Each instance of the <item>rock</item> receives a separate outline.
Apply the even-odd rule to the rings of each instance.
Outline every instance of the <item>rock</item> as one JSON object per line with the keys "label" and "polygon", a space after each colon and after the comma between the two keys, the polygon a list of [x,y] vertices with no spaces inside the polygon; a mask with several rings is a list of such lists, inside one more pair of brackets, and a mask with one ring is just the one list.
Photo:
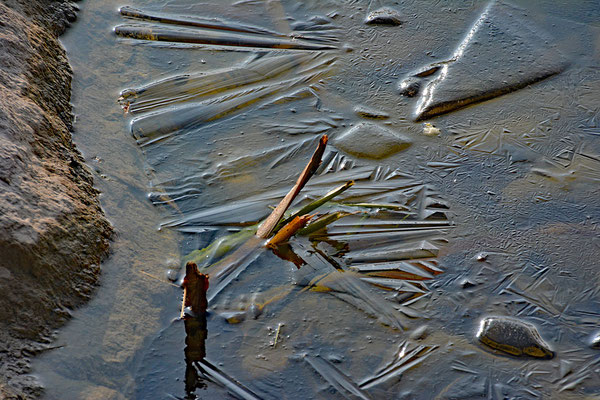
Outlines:
{"label": "rock", "polygon": [[69,318],[71,310],[89,299],[98,278],[99,264],[107,254],[111,227],[103,216],[91,176],[81,156],[72,143],[70,130],[73,118],[70,105],[71,70],[57,37],[75,17],[76,6],[66,1],[32,1],[19,0],[0,3],[0,90],[3,100],[0,104],[0,269],[7,279],[0,279],[0,341],[3,345],[0,351],[0,390],[14,392],[20,398],[38,395],[39,386],[34,379],[25,375],[30,367],[26,355],[38,352],[52,340],[55,329]]}
{"label": "rock", "polygon": [[176,282],[178,280],[179,276],[179,271],[174,269],[168,269],[166,272],[166,276],[168,280],[172,282]]}
{"label": "rock", "polygon": [[421,87],[422,79],[418,77],[414,76],[410,76],[400,81],[398,85],[398,89],[400,94],[406,97],[415,97],[419,92]]}
{"label": "rock", "polygon": [[488,255],[489,254],[485,252],[481,252],[476,255],[475,259],[480,262],[484,262],[487,261]]}
{"label": "rock", "polygon": [[491,2],[467,33],[463,42],[458,45],[452,57],[445,61],[438,61],[401,80],[399,84],[400,93],[406,96],[413,96],[420,92],[414,115],[416,121],[425,120],[435,116],[462,108],[470,104],[483,101],[517,90],[561,72],[566,66],[566,61],[549,39],[542,36],[538,29],[532,29],[530,21],[524,12],[501,2]]}
{"label": "rock", "polygon": [[554,353],[543,340],[534,325],[513,318],[505,317],[488,317],[482,320],[478,331],[476,335],[480,342],[498,351],[515,356],[527,356],[544,359],[550,359],[554,357]]}
{"label": "rock", "polygon": [[220,316],[226,321],[230,324],[237,324],[242,322],[246,320],[247,316],[247,312],[244,310],[240,310],[236,311],[225,311],[218,314]]}
{"label": "rock", "polygon": [[594,349],[600,349],[600,331],[598,331],[591,336],[590,341],[590,347]]}
{"label": "rock", "polygon": [[411,145],[411,140],[400,134],[382,126],[369,122],[362,122],[342,133],[340,136],[335,138],[333,142],[336,147],[354,156],[375,159],[382,159],[406,149]]}
{"label": "rock", "polygon": [[559,375],[561,379],[568,375],[569,373],[573,372],[573,363],[572,361],[564,360],[560,360],[559,365]]}
{"label": "rock", "polygon": [[356,115],[362,118],[369,119],[389,119],[389,114],[385,112],[373,109],[372,108],[360,105],[354,106],[354,111]]}
{"label": "rock", "polygon": [[181,267],[181,263],[178,259],[174,258],[170,258],[166,260],[165,259],[166,275],[167,279],[171,281],[171,282],[175,282],[179,279],[179,275]]}
{"label": "rock", "polygon": [[401,14],[396,10],[390,7],[382,7],[368,13],[366,17],[364,22],[367,24],[376,25],[392,25],[394,26],[402,24]]}
{"label": "rock", "polygon": [[344,358],[342,355],[336,354],[330,354],[326,357],[327,359],[327,360],[333,363],[338,364],[343,362]]}
{"label": "rock", "polygon": [[471,288],[476,286],[476,283],[473,282],[467,278],[463,278],[459,283],[460,287],[464,289],[466,289]]}
{"label": "rock", "polygon": [[427,325],[423,325],[413,330],[409,337],[414,340],[421,340],[426,339],[429,334],[429,329]]}

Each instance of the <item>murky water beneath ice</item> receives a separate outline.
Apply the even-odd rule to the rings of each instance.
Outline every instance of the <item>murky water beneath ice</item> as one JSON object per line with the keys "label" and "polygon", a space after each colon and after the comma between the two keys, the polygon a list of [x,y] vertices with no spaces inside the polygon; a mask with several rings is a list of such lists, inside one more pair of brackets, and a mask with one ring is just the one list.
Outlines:
{"label": "murky water beneath ice", "polygon": [[[249,398],[577,398],[597,396],[600,389],[600,353],[590,347],[590,338],[600,329],[597,261],[600,250],[598,233],[600,164],[599,113],[600,7],[594,1],[436,2],[404,1],[208,1],[200,4],[178,0],[169,2],[135,2],[118,11],[123,4],[107,1],[83,4],[80,20],[64,39],[75,73],[73,100],[77,117],[75,140],[95,172],[105,210],[119,232],[95,299],[59,334],[58,348],[36,361],[35,371],[47,386],[47,398]],[[165,277],[196,251],[263,219],[289,189],[323,133],[331,137],[322,167],[303,192],[305,203],[352,179],[356,184],[320,212],[343,215],[326,229],[290,239],[286,261],[269,250],[258,250],[237,277],[214,296],[206,322],[194,336],[207,361],[186,374],[184,323],[177,320],[182,292]],[[510,334],[507,325],[484,336],[496,349],[483,345],[476,335],[483,317],[503,315],[536,331],[555,356],[548,360],[517,354],[529,339]]]}

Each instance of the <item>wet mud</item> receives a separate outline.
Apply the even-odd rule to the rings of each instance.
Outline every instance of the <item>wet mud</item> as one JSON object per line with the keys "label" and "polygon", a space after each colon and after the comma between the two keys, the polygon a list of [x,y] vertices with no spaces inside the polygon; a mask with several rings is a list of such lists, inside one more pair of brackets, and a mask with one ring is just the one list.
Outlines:
{"label": "wet mud", "polygon": [[[274,398],[586,398],[599,391],[597,336],[600,277],[594,267],[599,251],[597,198],[600,164],[598,133],[599,43],[598,5],[591,2],[437,2],[241,1],[192,4],[182,1],[128,6],[115,13],[116,3],[96,4],[91,28],[80,27],[91,37],[104,28],[101,45],[111,49],[120,62],[111,71],[100,54],[86,54],[85,43],[71,42],[75,53],[100,70],[79,87],[83,93],[98,84],[114,94],[112,105],[100,95],[85,102],[92,124],[101,105],[111,106],[106,129],[114,133],[110,139],[87,139],[87,148],[110,158],[106,186],[108,208],[121,217],[122,231],[146,244],[141,251],[125,245],[119,260],[142,258],[154,265],[148,270],[140,264],[112,272],[123,280],[118,298],[91,307],[135,342],[126,347],[107,332],[87,331],[104,344],[90,355],[76,346],[48,354],[39,362],[39,374],[55,386],[68,387],[73,398],[84,393],[113,393],[107,397]],[[284,218],[312,214],[296,234],[275,245],[254,233],[291,187],[325,133],[330,137],[320,165]],[[180,317],[181,293],[171,282],[180,282],[189,260],[209,277],[207,314]],[[132,301],[145,312],[127,321],[138,328],[128,330],[120,306]],[[116,189],[125,187],[129,210],[144,210],[144,221],[117,209],[124,202]],[[111,154],[113,140],[126,150],[123,161]],[[178,260],[166,266],[161,251]],[[64,336],[66,341],[78,338],[75,329]],[[136,268],[149,273],[153,278],[135,275]],[[59,359],[63,368],[49,372]]]}
{"label": "wet mud", "polygon": [[60,346],[54,342],[57,328],[65,324],[75,310],[90,299],[99,280],[100,263],[107,255],[112,228],[101,210],[90,172],[72,141],[73,116],[70,104],[71,70],[58,37],[76,18],[77,6],[67,1],[45,2],[17,2],[3,2],[0,6],[0,89],[3,98],[0,104],[0,291],[0,398],[36,398],[43,392],[39,380],[30,375],[30,358]]}

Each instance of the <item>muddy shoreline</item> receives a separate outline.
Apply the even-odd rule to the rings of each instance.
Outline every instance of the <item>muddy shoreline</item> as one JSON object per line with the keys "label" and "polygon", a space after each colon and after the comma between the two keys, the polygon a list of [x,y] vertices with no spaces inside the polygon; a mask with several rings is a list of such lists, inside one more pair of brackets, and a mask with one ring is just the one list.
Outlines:
{"label": "muddy shoreline", "polygon": [[93,186],[92,176],[72,141],[71,135],[73,119],[70,102],[72,72],[58,37],[76,19],[77,5],[67,1],[36,1],[10,0],[0,4],[0,86],[4,101],[0,103],[0,246],[0,323],[0,398],[33,398],[41,395],[42,389],[32,376],[28,376],[30,357],[52,348],[55,330],[69,318],[72,310],[89,299],[98,280],[101,262],[108,254],[112,227],[104,217],[98,201],[98,192]]}
{"label": "muddy shoreline", "polygon": [[[148,2],[137,11],[114,0],[84,3],[75,24],[61,36],[73,71],[71,99],[77,120],[72,139],[89,163],[105,211],[117,232],[94,295],[56,334],[51,331],[26,345],[13,341],[10,390],[31,399],[43,391],[46,399],[111,399],[201,396],[214,399],[247,390],[259,397],[300,399],[342,396],[385,398],[582,398],[598,392],[600,358],[589,342],[597,336],[600,277],[597,269],[600,210],[596,201],[600,178],[599,41],[598,4],[515,0],[423,2],[396,4],[402,24],[365,24],[376,3],[284,0],[273,1]],[[47,150],[68,143],[70,118],[47,106],[68,95],[68,68],[64,56],[46,48],[48,23],[28,20],[41,12],[12,2],[16,10],[0,26],[12,26],[3,49],[23,48],[28,57],[11,63],[2,88],[19,88],[9,101],[20,111],[7,114],[23,132],[9,137],[26,156],[5,156],[17,167],[3,178],[15,188],[0,214],[13,216],[6,243],[21,243],[13,269],[0,265],[11,299],[27,299],[3,307],[16,337],[60,314],[67,318],[73,305],[88,296],[98,267],[85,265],[102,246],[83,248],[77,243],[92,243],[99,226],[70,182],[86,185],[79,158],[54,160]],[[324,132],[331,140],[321,166],[295,206],[300,206],[353,179],[355,185],[318,211],[325,224],[295,236],[275,252],[260,249],[231,264],[236,279],[219,281],[227,250],[240,254],[228,239],[267,216],[297,178]],[[194,335],[187,335],[181,313],[181,288],[166,279],[175,280],[186,255],[211,268],[210,311]],[[293,47],[286,37],[336,45],[318,52]],[[206,357],[188,370],[187,337]],[[188,23],[209,18],[210,29],[192,29]],[[21,259],[39,253],[53,264]],[[31,356],[31,380],[26,379],[24,356]],[[64,136],[37,132],[45,123]],[[433,111],[437,116],[425,124],[413,121]],[[261,33],[236,33],[237,26]],[[147,26],[162,34],[150,38]],[[80,284],[82,296],[68,290]],[[79,262],[63,254],[82,254]],[[404,82],[410,96],[400,96]],[[47,250],[37,242],[56,244]],[[69,21],[68,8],[59,8]]]}

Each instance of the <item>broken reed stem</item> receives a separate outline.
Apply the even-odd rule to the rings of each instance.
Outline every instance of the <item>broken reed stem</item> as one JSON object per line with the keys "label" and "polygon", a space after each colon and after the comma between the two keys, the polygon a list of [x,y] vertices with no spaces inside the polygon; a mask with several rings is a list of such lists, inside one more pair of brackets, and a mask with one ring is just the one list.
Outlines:
{"label": "broken reed stem", "polygon": [[324,196],[310,203],[303,207],[299,210],[295,212],[288,218],[279,222],[274,230],[276,231],[283,226],[291,221],[295,217],[307,214],[320,207],[331,200],[339,195],[354,185],[354,181],[349,181],[343,185],[334,189],[329,192]]}
{"label": "broken reed stem", "polygon": [[[220,267],[210,275],[218,280],[236,267],[236,260],[239,260],[250,251],[258,246],[257,240],[268,238],[291,204],[308,181],[314,174],[320,165],[328,139],[328,135],[323,135],[320,139],[317,148],[293,187],[266,219],[258,228],[254,237],[247,241],[241,248],[225,259],[218,262]],[[200,315],[206,312],[207,306],[207,298],[206,294],[209,282],[209,276],[200,273],[196,264],[190,261],[186,265],[186,274],[183,282],[184,294],[181,313],[182,318],[185,317],[185,308],[190,307],[194,315]],[[305,215],[296,218],[269,241],[268,247],[274,247],[288,239],[300,229],[304,227],[313,216]]]}
{"label": "broken reed stem", "polygon": [[185,308],[190,307],[194,315],[197,316],[205,313],[208,305],[206,294],[209,286],[209,279],[208,275],[200,273],[196,264],[192,262],[188,262],[186,265],[186,274],[182,284],[184,291],[181,314],[182,319],[185,315]]}
{"label": "broken reed stem", "polygon": [[332,223],[346,216],[350,215],[354,215],[358,213],[358,212],[351,213],[347,212],[338,211],[333,213],[324,215],[312,222],[307,226],[297,232],[298,235],[303,236],[309,235],[322,229],[323,229]]}
{"label": "broken reed stem", "polygon": [[293,201],[320,165],[321,161],[328,139],[328,135],[323,135],[320,140],[318,146],[307,165],[300,175],[294,186],[272,212],[258,229],[256,235],[257,237],[265,239],[269,237],[273,230]]}
{"label": "broken reed stem", "polygon": [[280,334],[281,329],[283,325],[282,323],[278,323],[278,328],[277,326],[276,334],[272,345],[274,349],[275,348],[278,342]]}
{"label": "broken reed stem", "polygon": [[276,248],[280,244],[285,242],[292,236],[301,229],[305,227],[308,222],[315,216],[313,215],[305,215],[301,216],[297,216],[288,223],[275,234],[269,241],[266,246],[270,248]]}

